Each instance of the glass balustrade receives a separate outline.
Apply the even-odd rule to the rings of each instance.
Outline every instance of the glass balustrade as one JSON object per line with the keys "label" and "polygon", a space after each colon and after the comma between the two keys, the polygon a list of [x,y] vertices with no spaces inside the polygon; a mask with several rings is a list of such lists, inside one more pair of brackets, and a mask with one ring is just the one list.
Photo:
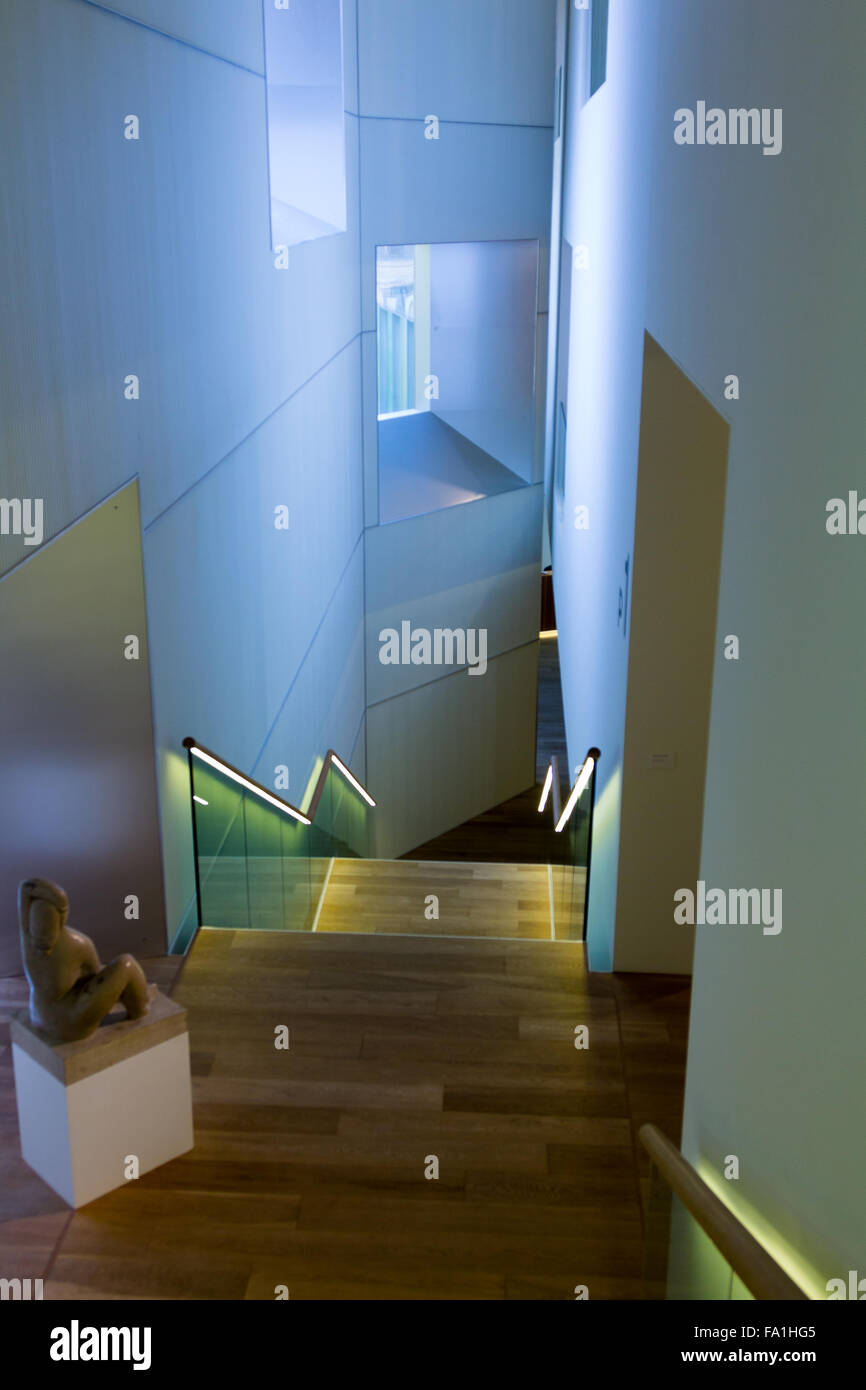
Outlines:
{"label": "glass balustrade", "polygon": [[[367,857],[371,842],[370,818],[375,804],[341,761],[330,752],[324,761],[306,814],[257,784],[192,740],[188,743],[197,882],[198,924],[237,929],[311,931],[330,864],[336,858]],[[190,941],[177,939],[172,950],[185,950]],[[187,923],[178,936],[191,937]]]}

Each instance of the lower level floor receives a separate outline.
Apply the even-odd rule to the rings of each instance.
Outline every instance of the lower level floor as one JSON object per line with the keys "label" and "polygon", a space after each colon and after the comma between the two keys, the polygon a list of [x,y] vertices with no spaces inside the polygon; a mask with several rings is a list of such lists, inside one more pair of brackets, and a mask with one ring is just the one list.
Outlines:
{"label": "lower level floor", "polygon": [[[682,977],[594,975],[587,971],[581,942],[365,933],[362,929],[299,933],[202,929],[186,961],[149,962],[147,973],[189,1010],[196,1143],[191,1152],[73,1213],[20,1159],[7,1018],[25,1002],[24,980],[0,981],[0,1113],[0,1276],[44,1278],[46,1298],[273,1299],[279,1285],[294,1299],[572,1299],[576,1284],[586,1285],[591,1299],[635,1299],[641,1294],[642,1188],[647,1168],[635,1141],[639,1125],[650,1120],[679,1141],[690,982]],[[274,1047],[278,1028],[288,1028],[289,1049]]]}

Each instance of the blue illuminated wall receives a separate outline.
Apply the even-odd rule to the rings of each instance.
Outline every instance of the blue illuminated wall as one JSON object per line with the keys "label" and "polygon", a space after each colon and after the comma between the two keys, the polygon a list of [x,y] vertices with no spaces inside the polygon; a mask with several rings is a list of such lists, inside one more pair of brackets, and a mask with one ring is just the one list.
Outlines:
{"label": "blue illuminated wall", "polygon": [[[369,784],[386,808],[378,817],[380,854],[398,854],[533,784],[540,571],[547,305],[553,106],[554,0],[446,0],[435,5],[370,0],[359,8],[362,340],[367,591],[367,747]],[[430,246],[431,311],[430,371],[441,372],[441,396],[417,417],[377,422],[376,260],[377,246]],[[379,660],[379,631],[403,619],[421,627],[487,627],[493,656],[483,677],[430,666],[383,666]],[[447,451],[451,462],[437,472],[430,461],[435,450]],[[427,474],[423,488],[412,488],[412,472]],[[529,361],[520,355],[535,337]]]}
{"label": "blue illuminated wall", "polygon": [[534,408],[537,310],[538,246],[534,241],[488,242],[437,244],[431,247],[431,369],[437,377],[439,395],[430,408],[441,418],[525,481],[531,482],[534,475]]}
{"label": "blue illuminated wall", "polygon": [[[347,231],[292,246],[288,269],[275,269],[271,240],[261,0],[138,0],[92,5],[80,0],[10,0],[0,8],[0,74],[4,132],[4,186],[16,216],[2,222],[0,257],[16,270],[0,336],[0,409],[4,495],[44,496],[47,536],[55,534],[132,476],[139,477],[169,932],[191,909],[194,887],[184,736],[190,733],[269,785],[278,763],[289,767],[289,798],[301,798],[319,753],[333,745],[364,775],[363,570],[355,11],[351,0],[343,4]],[[25,553],[15,537],[0,543],[3,570]],[[140,139],[124,139],[125,117],[139,117]],[[139,377],[138,400],[124,397],[129,374]],[[287,507],[288,530],[274,526],[278,507]]]}
{"label": "blue illuminated wall", "polygon": [[[44,496],[46,536],[55,535],[129,479],[139,479],[168,933],[192,912],[194,884],[187,772],[181,741],[190,733],[266,783],[287,766],[290,799],[301,800],[322,749],[333,745],[366,776],[365,527],[377,527],[375,246],[484,241],[538,242],[540,258],[536,379],[543,382],[550,185],[553,0],[527,6],[491,0],[428,5],[343,0],[342,99],[344,110],[345,208],[305,205],[320,225],[287,234],[288,258],[276,257],[271,219],[273,180],[261,0],[106,0],[11,0],[0,8],[0,78],[5,136],[4,182],[15,217],[2,222],[0,255],[15,271],[4,315],[0,387],[4,495]],[[270,65],[275,85],[334,93],[332,24],[303,73]],[[528,480],[541,477],[542,412],[537,411]],[[0,565],[5,572],[25,553],[17,537],[3,537]],[[290,11],[322,25],[334,10],[292,4]],[[527,677],[520,726],[533,720]],[[526,645],[521,618],[506,650]],[[438,141],[424,138],[431,114],[439,121]]]}
{"label": "blue illuminated wall", "polygon": [[270,0],[262,0],[263,14],[272,235],[274,245],[290,245],[346,228],[347,206],[341,0],[299,0],[279,8]]}
{"label": "blue illuminated wall", "polygon": [[[547,299],[553,108],[553,53],[555,0],[536,0],[530,5],[511,0],[445,0],[435,5],[407,4],[402,0],[369,0],[358,10],[361,206],[361,269],[363,332],[365,449],[365,514],[367,526],[378,523],[376,436],[376,246],[528,240],[539,242],[539,284],[536,377],[543,402],[547,335]],[[543,410],[537,412],[532,480],[542,477]]]}
{"label": "blue illuminated wall", "polygon": [[[587,246],[590,270],[573,273],[565,498],[554,529],[556,596],[570,760],[574,762],[592,741],[602,747],[592,863],[588,945],[595,968],[633,969],[650,942],[618,930],[616,897],[628,655],[617,621],[617,594],[634,535],[644,336],[646,330],[730,426],[700,873],[708,885],[781,887],[785,921],[778,937],[754,928],[697,928],[683,1143],[685,1156],[711,1174],[734,1209],[755,1215],[800,1254],[820,1298],[827,1280],[864,1265],[866,1218],[860,1197],[866,1141],[863,1107],[862,979],[866,968],[863,766],[866,761],[862,624],[863,537],[826,534],[826,502],[862,485],[863,184],[850,178],[866,139],[859,89],[866,20],[862,7],[834,2],[820,27],[808,1],[610,0],[606,80],[584,105],[568,101],[563,230],[571,246]],[[770,158],[754,147],[682,147],[673,143],[674,111],[703,99],[724,106],[784,109],[784,150]],[[575,38],[570,79],[581,89],[585,56]],[[591,506],[591,530],[573,530],[573,507]],[[721,1178],[726,1154],[739,1155],[740,1181]],[[725,635],[739,636],[739,660],[723,659]],[[739,377],[739,399],[725,399],[728,375]]]}

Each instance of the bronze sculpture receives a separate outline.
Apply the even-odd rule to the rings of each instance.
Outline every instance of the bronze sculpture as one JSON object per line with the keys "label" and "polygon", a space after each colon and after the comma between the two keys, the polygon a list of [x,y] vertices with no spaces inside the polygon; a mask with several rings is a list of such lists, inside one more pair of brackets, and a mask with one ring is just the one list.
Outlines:
{"label": "bronze sculpture", "polygon": [[125,1006],[128,1019],[138,1019],[148,1012],[150,995],[143,967],[129,954],[122,955],[103,968],[92,940],[67,926],[69,899],[63,888],[47,879],[29,879],[19,885],[18,899],[22,957],[30,989],[30,1020],[52,1044],[79,1041],[91,1035],[118,1001]]}

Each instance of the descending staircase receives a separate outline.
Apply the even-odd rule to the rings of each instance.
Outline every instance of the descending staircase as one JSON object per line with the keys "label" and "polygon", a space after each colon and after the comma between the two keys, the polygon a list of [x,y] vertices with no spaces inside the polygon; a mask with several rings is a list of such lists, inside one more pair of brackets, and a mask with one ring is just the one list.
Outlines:
{"label": "descending staircase", "polygon": [[[688,996],[687,980],[653,977],[624,981],[588,972],[572,908],[583,901],[581,870],[568,866],[361,858],[366,805],[334,763],[321,774],[320,815],[295,819],[212,767],[194,774],[197,856],[203,922],[183,955],[152,964],[174,999],[188,1010],[194,1090],[195,1146],[190,1152],[70,1215],[19,1158],[14,1123],[0,1147],[0,1269],[45,1278],[47,1298],[273,1299],[278,1285],[297,1299],[573,1299],[575,1286],[588,1286],[592,1299],[640,1297],[642,1230],[637,1128],[647,1118],[678,1134]],[[14,1118],[11,1067],[0,1036],[0,1107]],[[289,1048],[274,1045],[287,1028]]]}
{"label": "descending staircase", "polygon": [[[554,823],[560,814],[558,789],[550,796],[552,764],[540,802],[533,791],[520,801],[519,815],[531,828],[517,846],[530,845],[529,862],[497,862],[492,846],[504,844],[501,832],[476,863],[459,853],[450,861],[437,846],[429,856],[393,861],[374,858],[376,801],[333,750],[322,760],[309,803],[301,810],[189,737],[190,784],[196,871],[197,921],[183,927],[172,949],[186,952],[198,926],[247,930],[372,932],[560,940],[582,940],[593,783],[578,778],[563,816],[565,834],[554,833]],[[477,843],[477,831],[470,824],[464,844]],[[588,756],[587,780],[595,763]]]}

